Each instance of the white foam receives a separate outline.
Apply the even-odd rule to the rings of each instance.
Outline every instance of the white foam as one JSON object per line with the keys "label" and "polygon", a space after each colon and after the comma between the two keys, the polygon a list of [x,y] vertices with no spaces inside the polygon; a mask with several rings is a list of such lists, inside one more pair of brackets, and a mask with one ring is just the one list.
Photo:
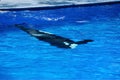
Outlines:
{"label": "white foam", "polygon": [[86,20],[83,20],[79,21],[75,21],[78,23],[86,23],[90,22]]}
{"label": "white foam", "polygon": [[42,17],[43,20],[50,21],[55,21],[62,20],[66,17],[64,16],[60,16],[62,17],[55,17],[57,18],[51,17]]}
{"label": "white foam", "polygon": [[8,12],[10,11],[0,11],[0,14],[3,14]]}

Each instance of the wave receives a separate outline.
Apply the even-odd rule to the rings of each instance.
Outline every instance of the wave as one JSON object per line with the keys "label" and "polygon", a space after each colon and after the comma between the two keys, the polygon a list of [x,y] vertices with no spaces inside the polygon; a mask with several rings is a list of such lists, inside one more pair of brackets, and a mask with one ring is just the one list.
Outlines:
{"label": "wave", "polygon": [[8,13],[10,11],[0,11],[0,14]]}
{"label": "wave", "polygon": [[64,16],[55,18],[53,17],[54,18],[46,17],[42,17],[43,20],[50,21],[57,21],[62,20],[66,17]]}

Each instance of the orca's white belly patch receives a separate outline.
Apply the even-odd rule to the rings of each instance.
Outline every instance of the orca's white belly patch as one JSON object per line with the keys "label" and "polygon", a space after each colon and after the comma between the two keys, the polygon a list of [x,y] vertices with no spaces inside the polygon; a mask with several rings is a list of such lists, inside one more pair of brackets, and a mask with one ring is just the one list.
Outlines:
{"label": "orca's white belly patch", "polygon": [[51,34],[53,33],[42,31],[43,30],[39,30],[39,32],[48,33],[46,34]]}
{"label": "orca's white belly patch", "polygon": [[41,36],[45,36],[42,34],[30,34],[33,36],[39,36],[37,37]]}
{"label": "orca's white belly patch", "polygon": [[71,44],[70,47],[72,49],[76,48],[78,45],[79,44]]}

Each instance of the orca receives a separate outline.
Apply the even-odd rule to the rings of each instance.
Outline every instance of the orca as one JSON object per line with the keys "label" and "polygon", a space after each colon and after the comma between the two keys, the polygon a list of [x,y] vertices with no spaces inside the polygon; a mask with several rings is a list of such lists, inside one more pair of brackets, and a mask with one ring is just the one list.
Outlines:
{"label": "orca", "polygon": [[24,25],[20,24],[15,24],[16,27],[24,31],[30,35],[38,39],[39,40],[50,43],[53,47],[54,46],[61,48],[69,48],[70,49],[77,48],[75,47],[81,44],[88,44],[86,43],[91,42],[94,40],[89,39],[81,40],[83,41],[78,41],[76,42],[67,38],[66,38],[59,36],[56,35],[51,33],[40,30],[38,30],[30,28],[26,28]]}

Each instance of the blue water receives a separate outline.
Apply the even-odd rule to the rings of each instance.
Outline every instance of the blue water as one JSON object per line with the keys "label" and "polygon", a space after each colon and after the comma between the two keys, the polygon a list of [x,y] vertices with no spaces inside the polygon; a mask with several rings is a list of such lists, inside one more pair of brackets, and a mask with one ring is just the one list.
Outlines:
{"label": "blue water", "polygon": [[[84,7],[72,8],[52,10],[32,11],[20,11],[4,12],[0,13],[0,80],[120,80],[120,8],[119,10],[120,5],[109,5],[107,6]],[[26,23],[26,27],[35,28],[33,29],[38,29],[50,32],[60,36],[66,37],[72,40],[77,41],[85,39],[91,39],[95,41],[87,44],[77,46],[75,49],[64,49],[49,45],[48,43],[40,41],[15,27],[13,25],[19,23]]]}

